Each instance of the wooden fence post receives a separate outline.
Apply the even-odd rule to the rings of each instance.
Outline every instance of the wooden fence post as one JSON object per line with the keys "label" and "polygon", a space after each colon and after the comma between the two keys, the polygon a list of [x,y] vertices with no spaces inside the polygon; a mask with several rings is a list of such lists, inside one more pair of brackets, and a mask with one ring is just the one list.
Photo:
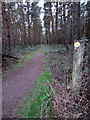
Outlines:
{"label": "wooden fence post", "polygon": [[84,41],[83,43],[79,43],[78,41],[79,45],[78,48],[76,44],[76,47],[74,43],[74,48],[73,61],[73,66],[72,79],[72,89],[74,90],[79,88],[81,84],[82,78],[82,73],[83,61],[84,51],[85,45]]}

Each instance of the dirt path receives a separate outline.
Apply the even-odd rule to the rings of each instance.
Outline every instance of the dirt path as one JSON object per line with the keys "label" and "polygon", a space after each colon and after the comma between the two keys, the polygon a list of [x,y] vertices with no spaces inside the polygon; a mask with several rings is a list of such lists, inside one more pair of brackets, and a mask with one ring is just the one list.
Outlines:
{"label": "dirt path", "polygon": [[11,75],[5,80],[3,81],[2,86],[3,94],[2,98],[3,102],[3,111],[2,109],[3,114],[3,118],[12,118],[17,117],[16,113],[17,109],[21,104],[23,100],[24,96],[26,96],[26,94],[35,86],[34,82],[35,83],[40,75],[43,69],[43,57],[42,52],[40,49],[39,51],[31,60],[27,65],[20,69],[15,72]]}

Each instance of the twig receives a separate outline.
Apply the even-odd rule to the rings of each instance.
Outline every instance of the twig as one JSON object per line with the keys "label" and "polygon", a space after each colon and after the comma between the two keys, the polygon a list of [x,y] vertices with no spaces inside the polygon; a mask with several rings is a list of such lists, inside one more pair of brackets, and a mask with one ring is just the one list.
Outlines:
{"label": "twig", "polygon": [[54,95],[55,95],[55,93],[49,81],[47,80],[48,83]]}

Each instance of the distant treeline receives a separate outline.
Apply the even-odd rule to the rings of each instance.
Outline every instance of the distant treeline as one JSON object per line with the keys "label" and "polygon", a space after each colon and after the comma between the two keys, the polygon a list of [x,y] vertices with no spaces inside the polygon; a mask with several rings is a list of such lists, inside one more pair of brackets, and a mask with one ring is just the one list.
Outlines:
{"label": "distant treeline", "polygon": [[[45,2],[43,8],[39,7],[37,2],[29,3],[31,2],[22,3],[24,2],[2,2],[2,37],[3,47],[3,51],[11,51],[12,48],[16,46],[28,47],[29,46],[41,44],[66,44],[64,45],[72,44],[75,40],[79,40],[80,38],[85,37],[90,38],[90,1],[88,2],[86,3],[88,4],[77,2],[58,2],[58,0],[55,2]],[[44,15],[44,17],[42,21],[40,18],[40,17],[43,13]]]}

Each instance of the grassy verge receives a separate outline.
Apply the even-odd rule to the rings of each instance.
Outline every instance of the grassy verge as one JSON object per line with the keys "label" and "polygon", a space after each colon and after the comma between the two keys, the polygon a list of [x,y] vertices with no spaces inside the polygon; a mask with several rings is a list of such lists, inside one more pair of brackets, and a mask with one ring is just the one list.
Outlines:
{"label": "grassy verge", "polygon": [[52,95],[50,91],[50,89],[48,85],[47,84],[47,80],[51,80],[51,75],[48,70],[47,68],[44,72],[43,70],[43,72],[39,78],[36,85],[35,89],[34,89],[30,92],[28,96],[25,97],[24,102],[21,108],[19,108],[19,117],[22,118],[38,118],[47,117],[52,115],[51,112],[52,112],[51,108],[52,106],[51,101],[52,97],[51,97]]}

